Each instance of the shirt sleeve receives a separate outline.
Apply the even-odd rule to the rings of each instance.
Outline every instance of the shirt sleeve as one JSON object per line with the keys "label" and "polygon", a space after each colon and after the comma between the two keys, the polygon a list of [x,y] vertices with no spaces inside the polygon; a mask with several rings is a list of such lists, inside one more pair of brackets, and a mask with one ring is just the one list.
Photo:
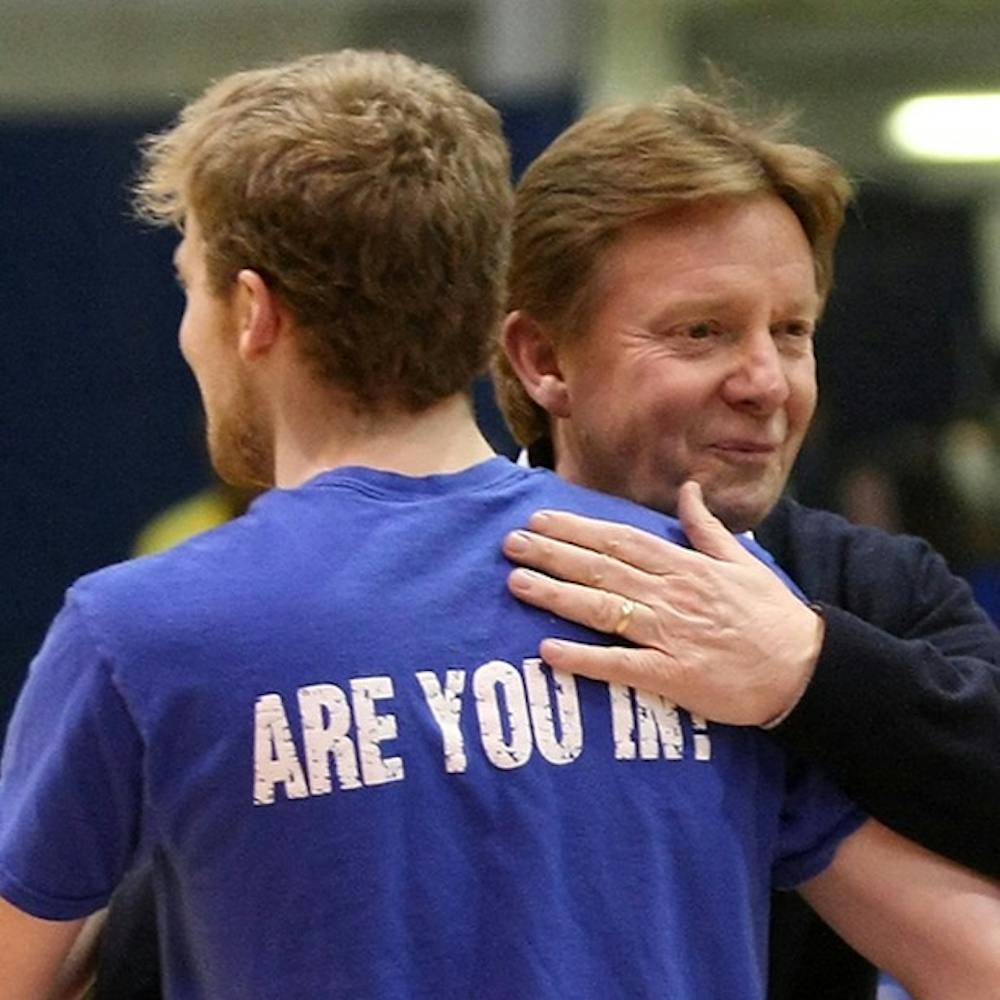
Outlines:
{"label": "shirt sleeve", "polygon": [[993,877],[1000,877],[1000,642],[1000,634],[973,601],[966,583],[952,575],[943,559],[921,540],[860,528],[826,513],[791,508],[792,517],[773,525],[769,539],[785,550],[787,568],[800,580],[810,597],[823,603],[827,630],[814,677],[797,707],[773,732],[780,743],[822,767],[862,808],[899,833],[939,853]]}
{"label": "shirt sleeve", "polygon": [[88,628],[72,590],[31,666],[10,723],[0,769],[0,895],[29,914],[45,919],[76,919],[103,907],[124,871],[138,839],[141,792],[142,742],[124,702],[113,682],[111,667]]}
{"label": "shirt sleeve", "polygon": [[819,874],[831,863],[839,845],[866,821],[867,816],[853,805],[822,772],[794,758],[788,762],[784,799],[780,815],[776,855],[772,871],[772,886],[777,889],[792,889]]}

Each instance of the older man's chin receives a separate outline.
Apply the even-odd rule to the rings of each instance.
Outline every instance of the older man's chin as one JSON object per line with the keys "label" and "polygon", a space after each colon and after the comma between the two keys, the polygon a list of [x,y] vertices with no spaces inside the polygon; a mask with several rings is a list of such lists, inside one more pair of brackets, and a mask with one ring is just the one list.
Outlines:
{"label": "older man's chin", "polygon": [[706,506],[733,532],[738,533],[754,530],[773,508],[779,499],[784,485],[783,481],[779,484],[771,482],[763,484],[724,488],[715,490],[702,484]]}

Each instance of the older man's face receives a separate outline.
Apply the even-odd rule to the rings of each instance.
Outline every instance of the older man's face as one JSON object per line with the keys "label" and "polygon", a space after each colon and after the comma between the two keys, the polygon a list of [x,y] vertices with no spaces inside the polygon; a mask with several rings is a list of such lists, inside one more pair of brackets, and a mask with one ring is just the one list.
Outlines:
{"label": "older man's face", "polygon": [[567,478],[670,513],[675,511],[678,486],[691,477],[700,483],[709,506],[733,531],[754,527],[774,505],[785,485],[815,409],[816,391],[813,332],[821,308],[809,244],[793,211],[776,196],[696,202],[632,226],[606,251],[599,276],[597,306],[587,329],[559,349],[558,358],[567,393],[569,416],[552,421],[558,471]]}

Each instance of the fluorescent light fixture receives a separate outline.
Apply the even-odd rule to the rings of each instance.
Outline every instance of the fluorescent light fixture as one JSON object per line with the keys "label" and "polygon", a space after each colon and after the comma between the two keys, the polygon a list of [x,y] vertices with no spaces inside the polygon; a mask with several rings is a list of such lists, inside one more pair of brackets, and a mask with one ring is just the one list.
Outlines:
{"label": "fluorescent light fixture", "polygon": [[886,134],[892,146],[904,155],[912,158],[942,162],[983,162],[1000,160],[1000,92],[933,94],[912,98],[897,106],[887,119]]}

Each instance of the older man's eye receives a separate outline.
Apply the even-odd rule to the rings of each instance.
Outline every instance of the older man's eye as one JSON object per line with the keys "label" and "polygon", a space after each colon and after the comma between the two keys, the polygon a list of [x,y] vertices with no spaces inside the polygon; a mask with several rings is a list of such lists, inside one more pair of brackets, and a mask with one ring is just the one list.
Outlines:
{"label": "older man's eye", "polygon": [[685,333],[688,338],[694,340],[702,340],[707,339],[717,332],[715,326],[708,322],[691,324],[685,328]]}
{"label": "older man's eye", "polygon": [[793,321],[781,324],[777,327],[776,332],[792,338],[806,338],[812,335],[813,331],[813,324],[803,321]]}

